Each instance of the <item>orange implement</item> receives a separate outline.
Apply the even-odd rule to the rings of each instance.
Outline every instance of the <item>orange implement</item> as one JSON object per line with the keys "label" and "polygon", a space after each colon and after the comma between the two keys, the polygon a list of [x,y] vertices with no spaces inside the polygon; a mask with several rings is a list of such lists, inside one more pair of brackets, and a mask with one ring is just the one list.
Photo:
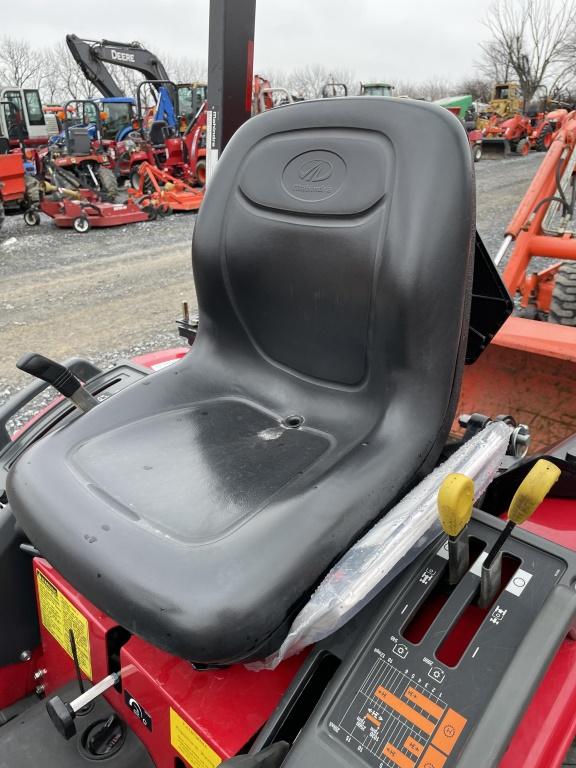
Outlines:
{"label": "orange implement", "polygon": [[151,207],[162,213],[170,213],[174,211],[196,211],[200,208],[204,195],[204,190],[193,187],[182,180],[173,176],[148,162],[142,162],[139,167],[140,182],[137,190],[130,189],[129,194],[137,199],[140,205],[144,207]]}
{"label": "orange implement", "polygon": [[[509,319],[476,363],[465,370],[458,412],[463,413],[479,412],[493,416],[508,413],[513,415],[517,421],[529,425],[532,436],[532,451],[542,450],[576,432],[576,329],[514,317]],[[454,431],[459,431],[455,423]]]}
{"label": "orange implement", "polygon": [[[531,428],[532,451],[543,449],[576,432],[576,319],[572,284],[576,285],[576,230],[570,210],[570,184],[576,169],[576,111],[566,117],[506,230],[506,239],[496,258],[498,264],[510,243],[514,245],[503,274],[503,280],[512,297],[520,295],[523,317],[510,317],[477,362],[465,370],[458,413],[480,412],[489,416],[508,414]],[[531,269],[532,257],[543,257],[555,260],[549,267],[536,272]]]}

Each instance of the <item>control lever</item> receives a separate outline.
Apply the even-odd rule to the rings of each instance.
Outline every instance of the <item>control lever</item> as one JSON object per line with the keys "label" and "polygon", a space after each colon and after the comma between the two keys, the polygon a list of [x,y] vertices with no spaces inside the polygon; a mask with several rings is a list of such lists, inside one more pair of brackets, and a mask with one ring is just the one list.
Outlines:
{"label": "control lever", "polygon": [[97,683],[91,688],[67,704],[58,696],[52,697],[46,704],[46,708],[53,723],[60,734],[67,740],[73,737],[76,732],[75,718],[80,711],[107,690],[117,684],[120,680],[120,673],[112,673]]}
{"label": "control lever", "polygon": [[479,606],[485,609],[491,604],[501,587],[501,576],[502,548],[516,526],[522,524],[531,516],[560,477],[561,471],[555,464],[544,459],[540,459],[533,466],[519,486],[510,504],[507,516],[508,522],[485,559],[482,568]]}
{"label": "control lever", "polygon": [[83,387],[81,382],[72,371],[63,365],[37,353],[27,353],[16,362],[17,368],[52,385],[59,393],[72,401],[74,405],[84,412],[88,411],[98,404],[98,400]]}
{"label": "control lever", "polygon": [[469,565],[469,545],[466,530],[471,517],[474,495],[474,483],[472,479],[460,473],[452,473],[445,478],[439,489],[437,499],[439,517],[443,530],[448,536],[449,568],[449,584],[454,585],[459,582],[468,569]]}

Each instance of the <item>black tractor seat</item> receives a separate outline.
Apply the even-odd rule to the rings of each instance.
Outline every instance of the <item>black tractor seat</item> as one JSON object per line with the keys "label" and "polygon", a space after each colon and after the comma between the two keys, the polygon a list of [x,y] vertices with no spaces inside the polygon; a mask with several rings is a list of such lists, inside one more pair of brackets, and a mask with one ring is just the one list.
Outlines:
{"label": "black tractor seat", "polygon": [[152,122],[149,133],[150,142],[153,147],[161,147],[165,146],[166,139],[169,137],[169,133],[167,123],[162,120],[157,120]]}
{"label": "black tractor seat", "polygon": [[201,318],[197,340],[183,361],[152,374],[31,447],[12,468],[8,481],[9,500],[17,519],[40,551],[78,590],[127,629],[166,650],[197,663],[222,665],[263,657],[279,647],[295,615],[335,560],[437,461],[454,416],[466,346],[473,260],[474,188],[468,140],[461,123],[445,109],[410,100],[347,98],[305,102],[250,119],[232,138],[211,181],[193,233],[193,266]]}

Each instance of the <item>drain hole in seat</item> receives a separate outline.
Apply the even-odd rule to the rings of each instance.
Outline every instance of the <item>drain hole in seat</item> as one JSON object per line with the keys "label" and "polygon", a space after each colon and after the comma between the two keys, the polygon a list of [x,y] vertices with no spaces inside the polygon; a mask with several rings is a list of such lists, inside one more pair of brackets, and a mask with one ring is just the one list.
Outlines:
{"label": "drain hole in seat", "polygon": [[299,428],[304,422],[304,417],[298,414],[294,414],[284,418],[281,423],[284,427],[288,428],[293,429]]}

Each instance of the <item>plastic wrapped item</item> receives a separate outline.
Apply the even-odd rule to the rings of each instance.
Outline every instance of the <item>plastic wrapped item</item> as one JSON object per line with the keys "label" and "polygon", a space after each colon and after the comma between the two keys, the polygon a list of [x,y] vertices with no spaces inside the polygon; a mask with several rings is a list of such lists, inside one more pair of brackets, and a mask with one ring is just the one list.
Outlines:
{"label": "plastic wrapped item", "polygon": [[453,455],[424,479],[361,538],[330,571],[296,618],[280,649],[265,660],[246,665],[252,669],[273,669],[284,659],[298,653],[304,648],[330,635],[348,621],[396,576],[416,558],[419,554],[441,531],[437,511],[437,495],[440,485],[447,474],[457,472],[468,476],[475,481],[475,500],[482,495],[493,478],[506,452],[512,430],[505,422],[493,422],[458,449]]}

